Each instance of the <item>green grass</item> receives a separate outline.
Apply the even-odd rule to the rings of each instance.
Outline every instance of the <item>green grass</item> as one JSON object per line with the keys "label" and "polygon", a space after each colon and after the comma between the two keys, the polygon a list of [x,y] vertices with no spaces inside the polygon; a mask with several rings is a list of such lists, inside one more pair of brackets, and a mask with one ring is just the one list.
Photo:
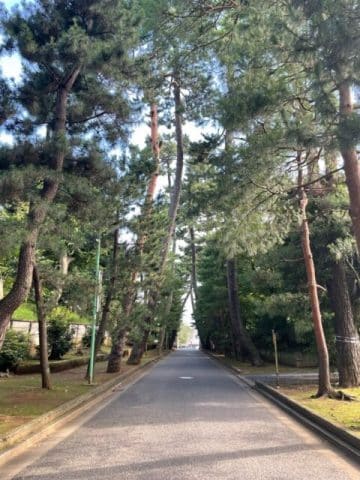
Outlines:
{"label": "green grass", "polygon": [[[25,375],[13,375],[9,378],[0,378],[0,436],[42,414],[47,412],[76,397],[88,392],[90,387],[84,379],[87,366],[84,366],[57,373],[51,374],[52,390],[46,390],[41,388],[41,378],[40,374]],[[119,375],[119,373],[109,374],[106,373],[107,362],[97,362],[95,366],[95,385],[101,384]],[[157,356],[156,351],[149,351],[143,358],[142,363],[145,364]],[[126,365],[126,360],[124,360],[121,374],[132,370],[137,367]]]}
{"label": "green grass", "polygon": [[[225,364],[234,367],[238,369],[240,374],[245,375],[254,375],[271,374],[275,374],[275,365],[272,363],[265,363],[258,367],[253,366],[250,364],[245,362],[241,362],[234,359],[228,358],[223,355],[215,355],[216,359],[217,358]],[[279,365],[279,373],[306,373],[317,372],[317,369],[311,368],[302,368]]]}
{"label": "green grass", "polygon": [[[37,317],[36,308],[35,304],[31,303],[32,302],[28,302],[22,304],[14,313],[12,319],[19,321],[30,321],[32,322],[37,321]],[[90,324],[90,319],[87,317],[81,316],[78,314],[69,310],[63,307],[65,312],[69,312],[70,322],[73,324],[81,324],[86,325]]]}
{"label": "green grass", "polygon": [[351,402],[335,400],[327,398],[310,398],[315,394],[317,390],[315,386],[293,386],[293,387],[280,388],[280,392],[288,396],[305,407],[324,418],[337,425],[348,430],[355,435],[360,437],[360,387],[355,388],[341,389],[341,390],[350,395],[355,397],[356,401]]}
{"label": "green grass", "polygon": [[32,321],[37,321],[37,319],[36,308],[34,304],[30,303],[24,303],[15,311],[12,318],[15,320]]}

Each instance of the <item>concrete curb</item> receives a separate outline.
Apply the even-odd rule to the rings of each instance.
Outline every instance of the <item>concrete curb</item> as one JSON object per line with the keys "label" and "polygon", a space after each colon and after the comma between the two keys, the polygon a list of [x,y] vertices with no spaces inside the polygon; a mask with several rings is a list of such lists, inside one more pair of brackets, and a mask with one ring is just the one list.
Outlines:
{"label": "concrete curb", "polygon": [[61,419],[65,419],[67,415],[73,414],[78,410],[86,409],[86,405],[112,390],[118,385],[127,380],[139,372],[145,370],[164,358],[167,355],[163,355],[139,366],[128,372],[120,375],[96,387],[91,391],[75,398],[23,425],[11,431],[7,434],[0,438],[0,464],[5,462],[10,458],[13,447],[18,447],[20,442],[25,442],[30,438],[40,433],[52,424]]}
{"label": "concrete curb", "polygon": [[335,446],[340,449],[358,463],[360,463],[360,438],[356,437],[347,431],[339,427],[319,416],[273,388],[261,382],[255,382],[255,390],[270,400],[296,419]]}

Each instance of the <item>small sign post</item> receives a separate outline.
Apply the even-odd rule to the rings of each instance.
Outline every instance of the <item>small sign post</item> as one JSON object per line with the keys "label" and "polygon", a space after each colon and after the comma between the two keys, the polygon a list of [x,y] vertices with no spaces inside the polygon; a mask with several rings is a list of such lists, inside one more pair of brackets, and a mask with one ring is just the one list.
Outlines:
{"label": "small sign post", "polygon": [[278,357],[277,340],[277,336],[275,330],[272,330],[272,337],[274,348],[275,359],[276,377],[276,385],[278,389],[280,387],[279,382],[279,368]]}

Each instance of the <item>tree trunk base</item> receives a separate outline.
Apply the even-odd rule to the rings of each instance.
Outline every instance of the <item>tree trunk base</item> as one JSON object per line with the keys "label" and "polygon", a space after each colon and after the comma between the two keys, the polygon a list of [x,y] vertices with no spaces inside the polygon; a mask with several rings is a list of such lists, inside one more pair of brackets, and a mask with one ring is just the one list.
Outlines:
{"label": "tree trunk base", "polygon": [[120,359],[117,355],[116,358],[109,358],[107,368],[107,373],[119,373],[121,370],[121,357]]}
{"label": "tree trunk base", "polygon": [[141,343],[135,343],[132,348],[131,353],[127,362],[128,365],[139,365],[144,354],[146,349],[146,344],[148,336],[148,332],[145,332],[142,340]]}
{"label": "tree trunk base", "polygon": [[263,366],[264,364],[264,362],[260,359],[261,360],[257,360],[251,361],[252,366],[259,367]]}
{"label": "tree trunk base", "polygon": [[334,389],[333,389],[323,392],[317,392],[317,394],[312,396],[311,398],[318,399],[323,399],[327,398],[336,400],[345,401],[356,401],[356,398],[352,396],[347,394],[340,390],[338,391]]}

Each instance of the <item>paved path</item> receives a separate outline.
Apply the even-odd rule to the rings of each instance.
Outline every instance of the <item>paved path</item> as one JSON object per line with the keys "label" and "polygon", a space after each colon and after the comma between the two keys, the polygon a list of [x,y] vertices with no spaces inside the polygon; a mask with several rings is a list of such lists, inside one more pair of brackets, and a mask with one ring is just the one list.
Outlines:
{"label": "paved path", "polygon": [[162,360],[158,365],[142,378],[123,392],[114,394],[113,400],[70,434],[58,432],[52,440],[33,448],[42,454],[17,475],[15,479],[30,480],[141,480],[271,480],[352,480],[360,478],[358,470],[328,446],[291,420],[284,414],[264,400],[205,355],[197,351],[179,351]]}

